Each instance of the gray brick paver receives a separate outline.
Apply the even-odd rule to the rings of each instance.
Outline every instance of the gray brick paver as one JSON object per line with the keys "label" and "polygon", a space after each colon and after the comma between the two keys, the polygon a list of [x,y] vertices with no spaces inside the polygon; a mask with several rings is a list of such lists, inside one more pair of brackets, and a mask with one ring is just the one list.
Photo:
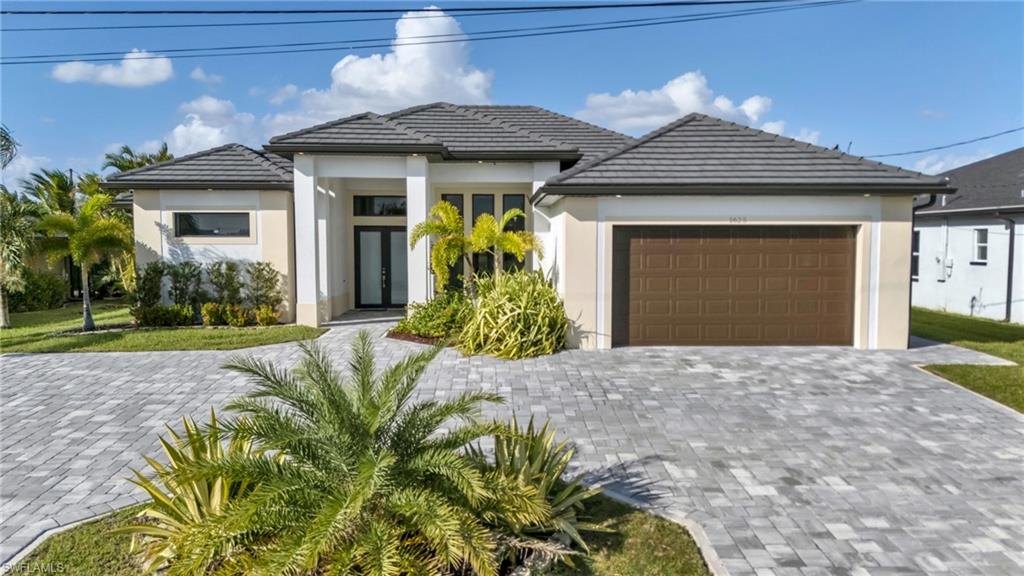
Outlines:
{"label": "gray brick paver", "polygon": [[[949,346],[928,346],[905,352],[873,352],[836,348],[645,348],[597,352],[571,351],[535,360],[508,362],[443,351],[424,375],[421,394],[439,397],[481,387],[507,395],[508,405],[488,409],[487,416],[548,417],[578,446],[575,470],[654,509],[689,517],[699,524],[730,575],[1020,574],[1024,564],[1024,418],[913,367],[925,363],[990,363],[997,359]],[[0,355],[0,562],[10,557],[46,529],[140,501],[143,495],[125,479],[129,466],[142,467],[141,453],[159,454],[155,436],[187,414],[199,419],[249,387],[243,378],[218,368],[234,352],[189,352],[20,355]],[[320,342],[341,361],[354,333],[362,327],[381,335],[386,322],[336,325]],[[292,365],[298,357],[297,346],[288,343],[245,351]],[[382,365],[422,347],[382,338],[377,342]]]}

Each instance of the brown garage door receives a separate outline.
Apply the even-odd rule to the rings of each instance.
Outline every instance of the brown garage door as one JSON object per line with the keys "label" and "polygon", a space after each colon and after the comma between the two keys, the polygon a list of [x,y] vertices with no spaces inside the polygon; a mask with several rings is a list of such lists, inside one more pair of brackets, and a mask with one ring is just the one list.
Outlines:
{"label": "brown garage door", "polygon": [[855,246],[853,227],[775,226],[615,226],[613,233],[613,345],[749,345],[852,344]]}

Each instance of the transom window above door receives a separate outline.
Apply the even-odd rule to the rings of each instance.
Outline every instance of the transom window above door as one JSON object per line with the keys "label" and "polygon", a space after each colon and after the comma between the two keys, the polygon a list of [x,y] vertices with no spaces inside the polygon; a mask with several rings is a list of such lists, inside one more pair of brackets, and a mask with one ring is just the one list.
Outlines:
{"label": "transom window above door", "polygon": [[354,209],[353,211],[355,216],[406,216],[407,212],[406,198],[402,196],[354,196]]}

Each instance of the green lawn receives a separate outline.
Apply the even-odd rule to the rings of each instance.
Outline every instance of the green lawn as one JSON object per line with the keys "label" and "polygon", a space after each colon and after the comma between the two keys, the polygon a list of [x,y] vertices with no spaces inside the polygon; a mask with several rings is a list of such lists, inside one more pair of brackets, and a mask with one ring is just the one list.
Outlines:
{"label": "green lawn", "polygon": [[976,350],[1016,362],[1017,366],[931,365],[928,370],[1024,413],[1024,325],[1012,324],[917,308],[912,310],[912,331],[914,335]]}
{"label": "green lawn", "polygon": [[[598,496],[588,504],[588,514],[592,520],[613,531],[609,533],[584,533],[592,552],[590,557],[575,559],[576,569],[560,567],[554,572],[558,576],[708,576],[709,572],[696,545],[686,530],[677,524],[655,517],[605,497]],[[14,568],[12,574],[43,573],[47,566],[61,568],[60,573],[82,576],[123,576],[141,574],[130,552],[131,536],[110,534],[110,529],[127,524],[139,509],[132,507],[55,535],[47,540]]]}
{"label": "green lawn", "polygon": [[61,334],[67,331],[78,330],[81,325],[81,308],[77,305],[68,305],[61,309],[11,314],[12,328],[0,330],[0,352],[87,352],[193,350],[226,350],[316,338],[323,333],[323,329],[292,325],[244,328],[205,328],[199,327],[110,330],[106,329],[128,326],[131,321],[127,304],[117,301],[101,301],[94,304],[93,313],[99,332],[88,334]]}

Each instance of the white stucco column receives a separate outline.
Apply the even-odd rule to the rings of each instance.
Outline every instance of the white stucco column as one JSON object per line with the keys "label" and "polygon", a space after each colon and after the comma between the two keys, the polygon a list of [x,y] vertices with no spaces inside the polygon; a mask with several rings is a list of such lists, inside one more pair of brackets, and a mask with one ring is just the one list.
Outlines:
{"label": "white stucco column", "polygon": [[[406,160],[407,230],[410,234],[414,227],[427,219],[430,206],[428,163],[424,156],[409,156]],[[427,301],[431,293],[431,284],[429,260],[429,240],[424,239],[408,252],[408,299],[410,303]]]}
{"label": "white stucco column", "polygon": [[[564,249],[564,244],[561,237],[560,220],[555,221],[542,209],[535,207],[528,207],[532,212],[533,231],[541,241],[544,254],[543,260],[535,251],[530,257],[532,259],[531,266],[533,270],[541,270],[546,276],[555,280],[556,288],[564,296],[564,284],[561,280],[556,267],[561,260],[558,256],[559,251]],[[560,162],[533,162],[533,173],[531,185],[531,195],[536,193],[544,184],[546,180],[560,173]]]}
{"label": "white stucco column", "polygon": [[296,322],[307,326],[318,326],[320,321],[318,310],[319,290],[320,286],[319,273],[317,203],[315,164],[312,156],[296,154],[294,158],[294,218],[295,252]]}

